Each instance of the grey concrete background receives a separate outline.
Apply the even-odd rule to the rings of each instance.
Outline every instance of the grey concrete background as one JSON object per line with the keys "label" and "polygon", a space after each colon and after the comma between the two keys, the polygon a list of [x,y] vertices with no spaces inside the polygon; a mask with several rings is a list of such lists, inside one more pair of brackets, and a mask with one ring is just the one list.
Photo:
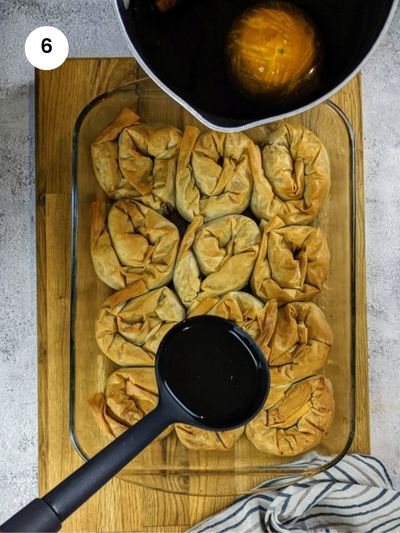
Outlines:
{"label": "grey concrete background", "polygon": [[[70,56],[121,56],[130,55],[108,0],[0,0],[0,407],[0,522],[37,493],[37,411],[35,247],[34,193],[35,185],[33,145],[34,141],[33,69],[24,56],[24,42],[29,33],[38,26],[54,25],[66,33],[70,46]],[[389,31],[363,70],[365,167],[367,251],[368,309],[372,452],[383,460],[400,488],[400,416],[399,412],[400,358],[400,45],[399,9]]]}

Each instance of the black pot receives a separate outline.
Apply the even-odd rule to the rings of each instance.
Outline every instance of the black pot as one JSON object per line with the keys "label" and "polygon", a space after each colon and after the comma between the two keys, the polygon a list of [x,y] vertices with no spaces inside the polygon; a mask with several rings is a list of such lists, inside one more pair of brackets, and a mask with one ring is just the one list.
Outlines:
{"label": "black pot", "polygon": [[157,84],[201,121],[211,128],[225,130],[242,130],[301,112],[326,99],[340,88],[360,69],[363,62],[387,27],[397,5],[397,0],[292,0],[293,3],[303,8],[314,20],[321,33],[325,51],[320,84],[313,94],[291,103],[255,103],[236,90],[227,73],[224,55],[225,37],[235,18],[251,5],[256,4],[261,0],[188,0],[167,14],[161,15],[153,9],[151,0],[114,0],[115,7],[133,50],[134,55],[142,67]]}

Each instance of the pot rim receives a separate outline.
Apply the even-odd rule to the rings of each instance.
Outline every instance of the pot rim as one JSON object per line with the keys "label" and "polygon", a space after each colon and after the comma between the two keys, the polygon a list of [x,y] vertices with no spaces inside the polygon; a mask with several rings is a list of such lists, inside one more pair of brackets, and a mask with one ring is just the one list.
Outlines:
{"label": "pot rim", "polygon": [[[171,89],[163,82],[158,77],[151,69],[142,58],[136,49],[131,40],[125,27],[118,5],[119,0],[112,0],[113,7],[129,47],[132,52],[134,57],[140,66],[153,81],[165,92],[190,113],[205,126],[216,131],[223,132],[242,132],[252,128],[260,126],[302,113],[315,106],[327,100],[347,84],[362,68],[369,58],[375,51],[389,27],[393,18],[399,2],[399,0],[393,0],[389,14],[377,38],[370,49],[356,68],[337,85],[332,89],[317,99],[292,111],[282,113],[262,119],[245,123],[239,126],[224,127],[207,120],[199,111],[194,108],[185,100]],[[122,0],[127,9],[126,3],[129,5],[130,0]]]}

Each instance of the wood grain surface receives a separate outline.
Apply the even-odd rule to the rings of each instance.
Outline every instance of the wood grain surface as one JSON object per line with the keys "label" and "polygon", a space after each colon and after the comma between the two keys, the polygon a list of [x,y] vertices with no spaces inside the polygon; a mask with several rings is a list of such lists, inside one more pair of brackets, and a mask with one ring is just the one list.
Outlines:
{"label": "wood grain surface", "polygon": [[[73,448],[69,435],[69,335],[70,287],[70,212],[72,131],[79,113],[96,96],[139,77],[141,73],[133,59],[71,59],[55,71],[38,71],[36,75],[36,163],[38,311],[39,413],[39,472],[40,494],[44,493],[81,465],[81,460]],[[230,503],[231,498],[192,497],[159,492],[114,479],[63,525],[63,531],[86,532],[93,531],[168,532],[182,531]],[[357,177],[357,321],[357,401],[356,434],[351,451],[368,453],[370,449],[369,428],[365,270],[362,122],[361,109],[361,82],[358,76],[338,93],[333,99],[346,113],[353,125],[356,135]]]}

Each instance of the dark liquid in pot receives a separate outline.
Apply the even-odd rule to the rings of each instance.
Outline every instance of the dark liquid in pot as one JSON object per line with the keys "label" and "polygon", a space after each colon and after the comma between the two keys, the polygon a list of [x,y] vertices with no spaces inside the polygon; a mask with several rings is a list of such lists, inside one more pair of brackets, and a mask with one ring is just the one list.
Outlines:
{"label": "dark liquid in pot", "polygon": [[[151,66],[153,71],[169,86],[188,100],[196,107],[210,109],[219,116],[230,117],[258,115],[260,106],[267,110],[270,106],[276,113],[281,109],[291,107],[287,100],[281,102],[275,97],[270,101],[257,102],[242,93],[232,82],[226,62],[226,39],[234,20],[249,7],[260,2],[245,0],[186,0],[167,13],[162,14],[147,0],[137,0],[131,3],[131,17],[132,29],[136,36],[135,43],[144,60]],[[294,95],[293,108],[299,95]]]}
{"label": "dark liquid in pot", "polygon": [[204,117],[222,127],[240,127],[254,120],[265,120],[278,114],[298,110],[300,106],[309,104],[338,87],[359,65],[376,41],[395,2],[391,0],[292,0],[293,4],[304,10],[313,20],[321,35],[324,53],[319,87],[314,95],[310,95],[296,105],[268,105],[251,102],[233,89],[226,74],[223,54],[224,38],[235,18],[247,8],[256,4],[260,0],[185,0],[169,13],[156,16],[155,9],[151,12],[152,0],[130,0],[128,12],[123,8],[124,0],[117,0],[129,38],[144,61],[153,73],[192,107],[197,108]]}
{"label": "dark liquid in pot", "polygon": [[260,391],[265,383],[265,369],[253,355],[251,341],[233,324],[226,322],[221,328],[221,323],[191,322],[187,327],[168,338],[167,352],[160,354],[159,367],[159,374],[163,379],[164,384],[181,405],[201,422],[211,426],[225,426],[234,425],[244,419],[257,408],[257,401],[260,402]]}

